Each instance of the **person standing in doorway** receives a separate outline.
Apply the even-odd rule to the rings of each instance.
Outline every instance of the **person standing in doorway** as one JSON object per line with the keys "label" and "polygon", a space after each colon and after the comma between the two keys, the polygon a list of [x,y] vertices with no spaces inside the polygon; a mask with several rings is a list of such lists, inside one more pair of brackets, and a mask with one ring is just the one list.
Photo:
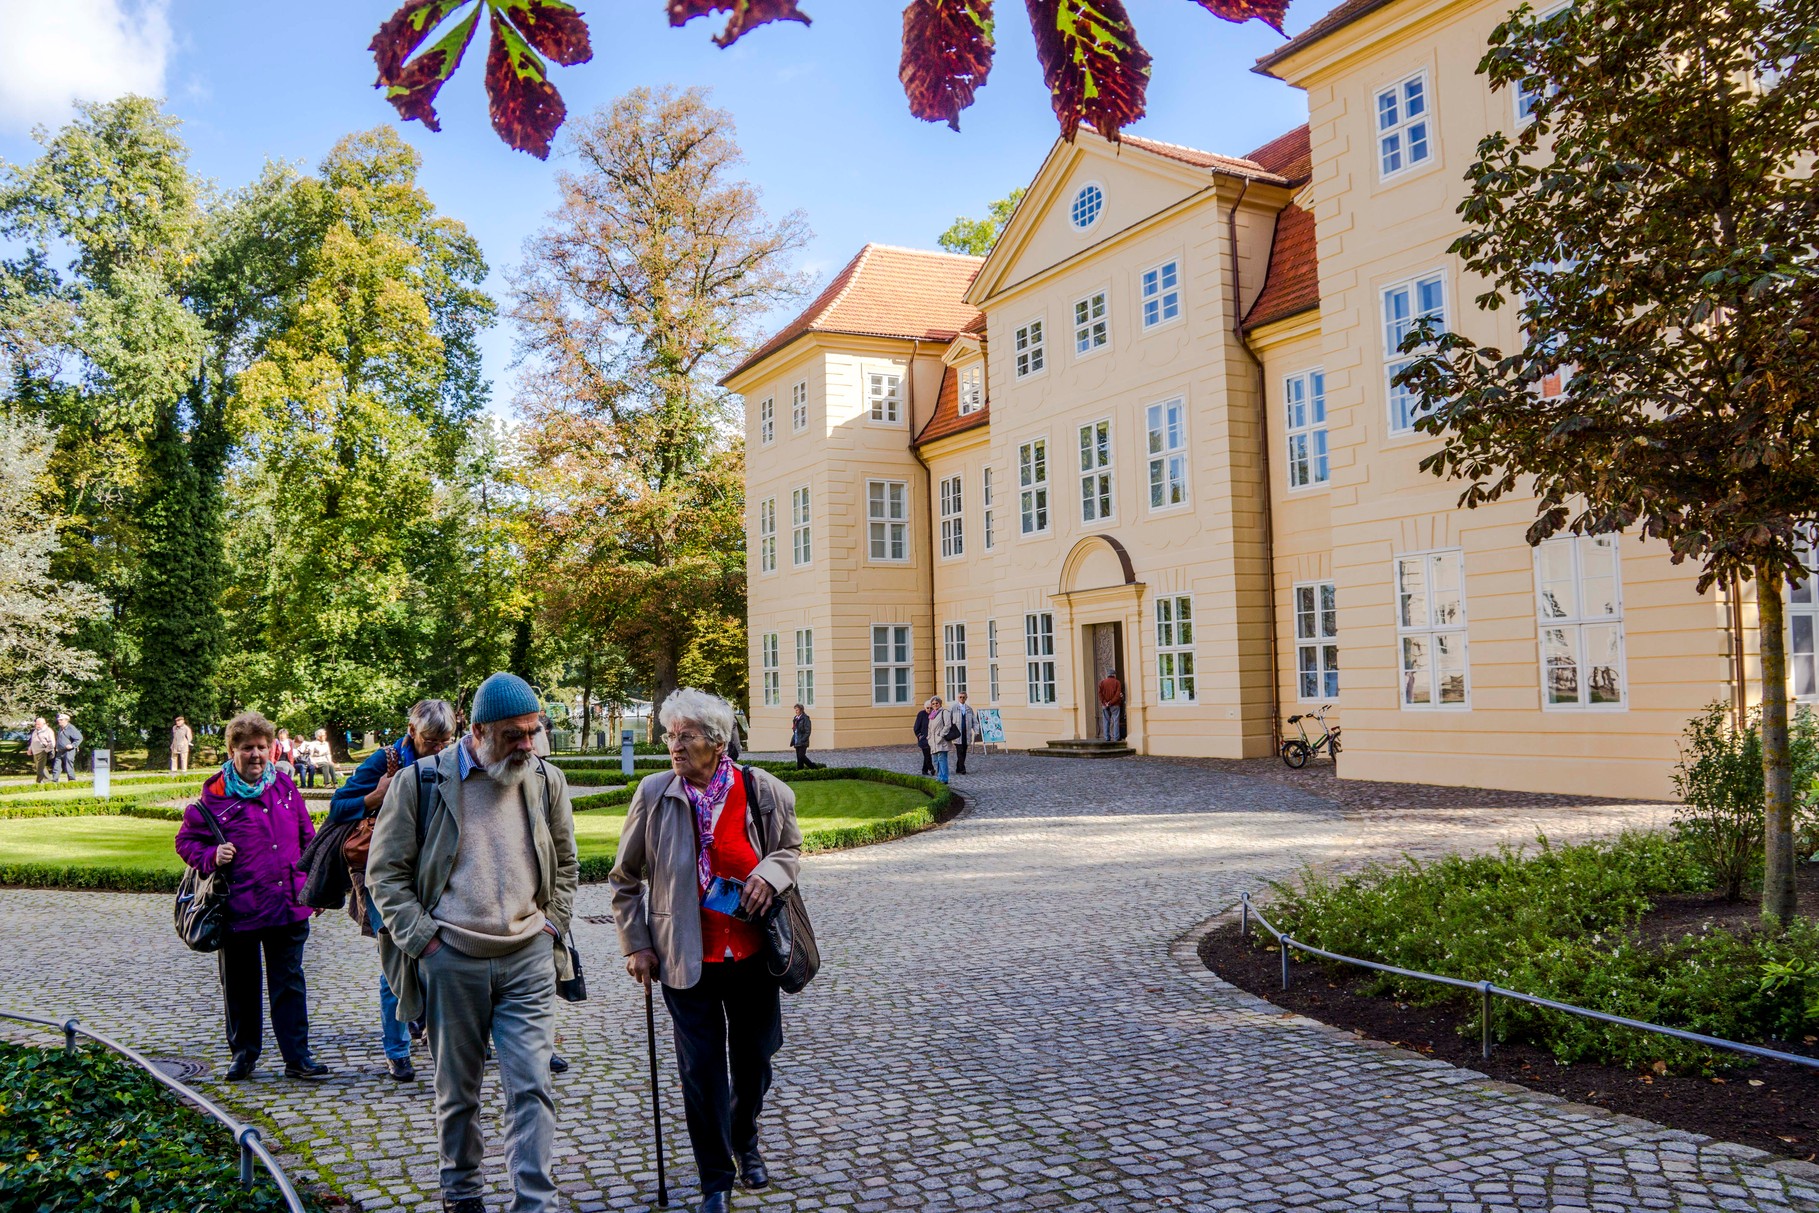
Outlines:
{"label": "person standing in doorway", "polygon": [[28,754],[32,757],[35,775],[35,782],[40,784],[53,779],[52,766],[56,745],[56,735],[43,716],[35,717],[28,743]]}
{"label": "person standing in doorway", "polygon": [[174,718],[170,741],[170,771],[188,771],[191,747],[193,743],[193,733],[184,716],[179,715]]}
{"label": "person standing in doorway", "polygon": [[1115,670],[1109,668],[1097,686],[1104,740],[1117,742],[1121,737],[1122,714],[1124,694],[1123,685]]}
{"label": "person standing in doorway", "polygon": [[807,713],[803,704],[797,702],[794,706],[794,715],[792,720],[790,744],[795,751],[797,769],[818,769],[824,765],[813,762],[808,758],[807,753],[812,733],[812,721]]}
{"label": "person standing in doorway", "polygon": [[925,703],[916,716],[913,726],[913,730],[917,745],[921,753],[922,765],[921,776],[931,776],[936,773],[929,740],[930,703]]}
{"label": "person standing in doorway", "polygon": [[54,757],[51,782],[56,783],[60,774],[70,782],[74,782],[75,761],[77,752],[84,739],[82,734],[73,724],[68,713],[58,713],[54,740]]}
{"label": "person standing in doorway", "polygon": [[967,773],[966,764],[969,745],[978,737],[979,721],[978,712],[970,707],[966,690],[959,690],[950,711],[960,729],[960,735],[955,744],[955,763],[954,774],[963,775]]}

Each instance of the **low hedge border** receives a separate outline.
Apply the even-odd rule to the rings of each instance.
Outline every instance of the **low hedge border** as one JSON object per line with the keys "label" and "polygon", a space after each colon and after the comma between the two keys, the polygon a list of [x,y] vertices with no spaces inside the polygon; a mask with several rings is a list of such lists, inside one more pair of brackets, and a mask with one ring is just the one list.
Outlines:
{"label": "low hedge border", "polygon": [[160,805],[158,801],[179,798],[173,793],[159,792],[114,796],[104,799],[54,801],[45,803],[8,804],[0,801],[0,820],[53,817],[102,816],[128,816],[167,820],[181,820],[182,809]]}

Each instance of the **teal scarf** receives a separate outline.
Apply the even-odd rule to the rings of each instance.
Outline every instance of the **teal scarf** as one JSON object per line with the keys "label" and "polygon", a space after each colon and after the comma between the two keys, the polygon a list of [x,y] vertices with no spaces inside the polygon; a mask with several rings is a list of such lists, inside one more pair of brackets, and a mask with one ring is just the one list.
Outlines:
{"label": "teal scarf", "polygon": [[250,800],[258,800],[272,784],[275,779],[277,772],[275,764],[267,763],[260,781],[256,784],[249,783],[240,776],[233,762],[229,760],[222,766],[226,791],[234,797]]}

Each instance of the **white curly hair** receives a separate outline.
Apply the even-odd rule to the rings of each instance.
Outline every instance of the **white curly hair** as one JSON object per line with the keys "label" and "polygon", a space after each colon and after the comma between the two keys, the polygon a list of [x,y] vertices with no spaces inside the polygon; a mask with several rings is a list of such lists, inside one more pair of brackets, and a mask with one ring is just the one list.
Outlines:
{"label": "white curly hair", "polygon": [[725,744],[735,728],[734,710],[726,700],[696,688],[681,688],[665,699],[659,712],[659,719],[665,733],[674,732],[678,724],[685,722],[698,725],[707,739],[717,744]]}

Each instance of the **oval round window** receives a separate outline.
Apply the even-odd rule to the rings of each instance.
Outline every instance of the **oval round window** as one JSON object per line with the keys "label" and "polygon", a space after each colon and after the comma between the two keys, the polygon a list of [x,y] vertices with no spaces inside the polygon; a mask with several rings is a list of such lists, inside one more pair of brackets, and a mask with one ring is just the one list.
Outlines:
{"label": "oval round window", "polygon": [[1073,199],[1070,214],[1073,225],[1078,229],[1083,230],[1090,228],[1096,221],[1102,212],[1104,204],[1104,193],[1100,185],[1089,183],[1080,188]]}

